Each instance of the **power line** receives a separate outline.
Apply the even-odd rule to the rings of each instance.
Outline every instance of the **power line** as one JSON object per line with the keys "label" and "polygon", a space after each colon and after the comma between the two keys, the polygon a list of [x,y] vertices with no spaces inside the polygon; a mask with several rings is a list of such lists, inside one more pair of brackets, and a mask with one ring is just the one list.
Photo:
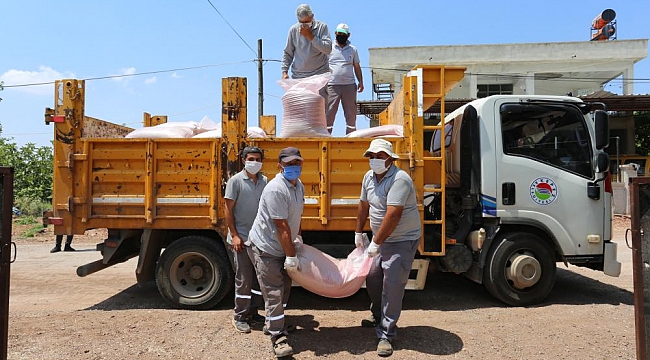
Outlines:
{"label": "power line", "polygon": [[211,0],[207,0],[207,1],[212,7],[221,17],[226,23],[233,31],[242,41],[256,56],[257,52],[253,50],[253,49],[242,37],[226,19],[216,7],[212,4]]}
{"label": "power line", "polygon": [[[176,72],[206,68],[240,64],[251,62],[256,62],[256,60],[247,60],[245,61],[233,62],[227,63],[213,64],[189,67],[144,72],[130,74],[110,75],[98,77],[92,77],[81,79],[85,81],[100,80],[120,78],[148,75],[155,74],[172,72]],[[23,84],[7,85],[3,85],[4,88],[13,88],[34,86],[49,85],[54,84],[56,81],[48,81],[50,82],[29,83]]]}

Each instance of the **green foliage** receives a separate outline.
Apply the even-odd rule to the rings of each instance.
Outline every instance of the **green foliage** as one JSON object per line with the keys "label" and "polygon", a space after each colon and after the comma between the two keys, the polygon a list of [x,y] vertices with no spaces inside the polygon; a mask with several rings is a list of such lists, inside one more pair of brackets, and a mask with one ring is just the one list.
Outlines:
{"label": "green foliage", "polygon": [[35,217],[33,216],[20,216],[15,222],[20,225],[36,224],[37,222]]}
{"label": "green foliage", "polygon": [[46,229],[45,228],[42,224],[35,224],[22,233],[22,236],[27,237],[33,237],[37,234],[42,232]]}
{"label": "green foliage", "polygon": [[637,154],[642,155],[650,155],[650,112],[645,111],[643,112],[637,112],[634,114],[635,128],[635,150]]}
{"label": "green foliage", "polygon": [[[39,216],[42,214],[34,212],[38,209],[43,208],[42,204],[51,202],[52,192],[53,154],[53,149],[48,146],[37,146],[33,143],[29,143],[21,147],[17,146],[13,139],[5,138],[0,136],[0,166],[9,166],[14,168],[14,197],[16,200],[17,207],[25,213]],[[0,126],[0,135],[2,130]]]}
{"label": "green foliage", "polygon": [[41,217],[44,211],[52,208],[51,201],[44,201],[40,199],[36,199],[28,197],[21,196],[14,198],[14,205],[19,209],[20,209],[22,214],[37,217]]}

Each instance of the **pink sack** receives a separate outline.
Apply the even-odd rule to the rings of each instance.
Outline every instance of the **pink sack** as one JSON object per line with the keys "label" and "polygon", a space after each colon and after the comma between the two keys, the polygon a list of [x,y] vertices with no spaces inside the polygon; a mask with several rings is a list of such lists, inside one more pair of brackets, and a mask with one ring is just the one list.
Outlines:
{"label": "pink sack", "polygon": [[346,135],[346,137],[403,137],[403,125],[389,124],[390,125],[385,125],[373,127],[365,129],[360,129],[352,132]]}
{"label": "pink sack", "polygon": [[312,292],[325,297],[334,298],[341,298],[350,296],[356,293],[362,286],[370,270],[372,263],[372,258],[368,257],[364,248],[356,248],[350,253],[346,259],[336,259],[311,246],[300,243],[295,243],[296,255],[299,259],[300,268],[299,271],[289,271],[288,274],[293,280],[304,288]]}

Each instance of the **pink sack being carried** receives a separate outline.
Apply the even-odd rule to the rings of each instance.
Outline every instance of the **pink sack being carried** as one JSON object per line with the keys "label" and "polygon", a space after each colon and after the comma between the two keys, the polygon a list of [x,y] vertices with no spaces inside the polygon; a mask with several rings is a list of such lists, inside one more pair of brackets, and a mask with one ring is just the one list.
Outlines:
{"label": "pink sack being carried", "polygon": [[299,271],[289,271],[288,274],[293,280],[304,288],[312,292],[325,297],[334,298],[341,298],[350,296],[356,293],[362,286],[370,270],[372,263],[372,258],[368,257],[363,248],[356,248],[350,253],[346,259],[336,259],[311,246],[300,243],[294,243],[296,248],[296,255],[299,259],[300,268]]}

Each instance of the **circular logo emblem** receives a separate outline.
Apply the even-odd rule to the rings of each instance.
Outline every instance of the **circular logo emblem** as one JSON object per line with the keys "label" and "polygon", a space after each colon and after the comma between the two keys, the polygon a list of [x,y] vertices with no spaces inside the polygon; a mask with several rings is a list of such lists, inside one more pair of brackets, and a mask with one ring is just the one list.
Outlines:
{"label": "circular logo emblem", "polygon": [[557,187],[554,181],[549,178],[543,177],[539,177],[532,182],[530,186],[530,195],[533,201],[541,205],[548,205],[552,203],[558,196],[558,192]]}

